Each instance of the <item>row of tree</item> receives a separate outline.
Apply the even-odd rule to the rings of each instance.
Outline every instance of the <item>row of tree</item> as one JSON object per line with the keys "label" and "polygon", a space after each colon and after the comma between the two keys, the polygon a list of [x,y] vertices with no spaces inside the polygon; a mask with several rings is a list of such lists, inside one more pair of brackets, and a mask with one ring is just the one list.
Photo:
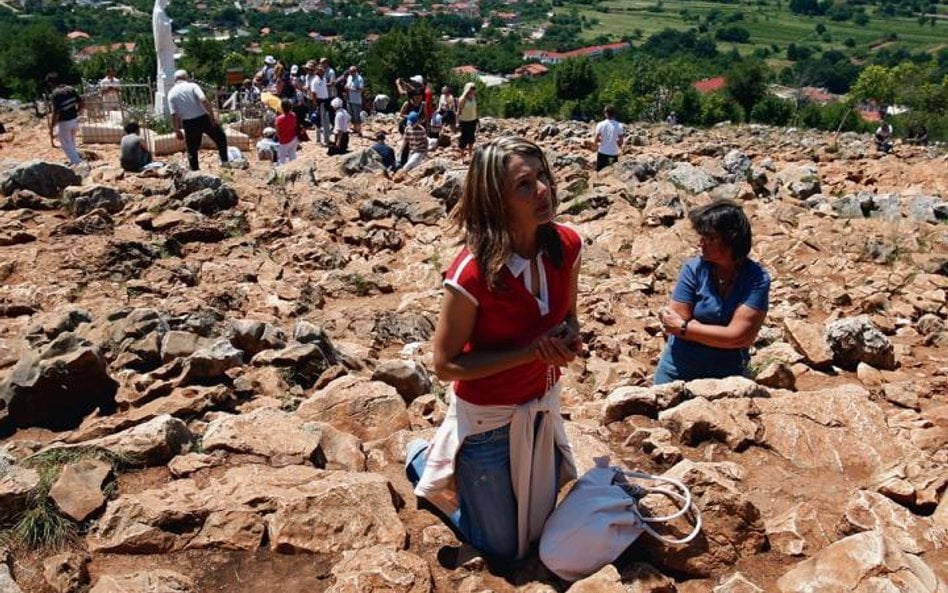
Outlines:
{"label": "row of tree", "polygon": [[[614,104],[621,120],[661,121],[673,110],[683,124],[710,125],[724,120],[812,126],[826,128],[860,129],[862,123],[851,114],[854,104],[871,99],[881,104],[908,105],[910,113],[898,120],[907,129],[925,124],[932,138],[948,139],[948,52],[922,63],[908,61],[894,66],[876,64],[859,69],[842,54],[825,52],[818,60],[801,60],[777,75],[761,60],[718,51],[692,32],[663,31],[649,38],[641,47],[593,61],[586,59],[569,60],[553,68],[552,76],[481,89],[479,105],[484,114],[512,117],[531,115],[583,119],[597,118],[604,104]],[[395,96],[394,79],[421,73],[437,87],[444,83],[458,88],[467,80],[449,73],[459,55],[474,55],[473,49],[456,50],[442,43],[434,29],[424,22],[412,27],[395,29],[370,46],[359,43],[322,44],[308,39],[281,48],[265,46],[263,50],[295,64],[327,56],[338,68],[356,63],[364,73],[371,92],[382,92]],[[116,67],[120,77],[140,79],[153,76],[155,61],[149,38],[142,38],[132,56],[99,55],[77,67],[64,37],[47,25],[22,28],[0,39],[0,95],[36,98],[43,91],[43,80],[52,63],[65,79],[100,78],[108,66]],[[227,68],[240,68],[248,76],[259,67],[259,56],[247,56],[234,41],[229,45],[192,36],[184,42],[185,57],[180,64],[204,82],[222,83]],[[823,107],[787,102],[768,95],[768,84],[778,81],[798,86],[835,80],[836,75],[840,92],[848,89],[848,102],[841,106]],[[695,80],[721,74],[728,80],[723,93],[703,95],[693,89]],[[515,49],[502,46],[491,47],[484,53],[497,52]]]}

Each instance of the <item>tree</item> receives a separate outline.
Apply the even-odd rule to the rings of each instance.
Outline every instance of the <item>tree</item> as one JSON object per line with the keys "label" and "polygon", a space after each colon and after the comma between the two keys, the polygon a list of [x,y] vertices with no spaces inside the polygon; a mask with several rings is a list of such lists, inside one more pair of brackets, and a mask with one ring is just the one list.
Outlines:
{"label": "tree", "polygon": [[584,57],[576,59],[569,59],[558,65],[554,72],[554,84],[556,96],[562,100],[580,100],[595,92],[597,88],[597,80],[590,61]]}
{"label": "tree", "polygon": [[46,23],[15,30],[0,43],[0,90],[7,89],[20,99],[31,100],[38,98],[45,88],[45,78],[48,73],[55,70],[63,82],[75,82],[79,77],[65,38]]}
{"label": "tree", "polygon": [[442,82],[446,79],[447,69],[444,57],[446,52],[442,51],[436,35],[427,22],[423,21],[406,29],[396,29],[382,36],[372,47],[366,57],[365,69],[369,84],[374,88],[387,90],[395,97],[395,80],[421,74],[428,81]]}
{"label": "tree", "polygon": [[734,25],[732,26],[723,27],[716,32],[715,37],[719,40],[737,43],[746,43],[750,40],[751,34],[746,28]]}
{"label": "tree", "polygon": [[743,108],[744,113],[749,118],[755,104],[766,95],[767,83],[770,73],[766,65],[761,61],[750,59],[736,64],[727,76],[726,91],[727,95]]}

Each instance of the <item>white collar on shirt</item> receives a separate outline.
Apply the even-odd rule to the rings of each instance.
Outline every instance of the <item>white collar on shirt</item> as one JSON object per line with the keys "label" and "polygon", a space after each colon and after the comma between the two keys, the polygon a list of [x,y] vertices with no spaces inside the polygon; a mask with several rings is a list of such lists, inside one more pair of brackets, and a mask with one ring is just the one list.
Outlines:
{"label": "white collar on shirt", "polygon": [[[513,252],[508,258],[505,265],[511,273],[514,278],[522,277],[522,281],[527,288],[533,284],[531,275],[530,264],[530,259],[524,258]],[[536,258],[539,275],[539,294],[536,299],[541,315],[545,315],[549,313],[550,307],[548,285],[543,261],[542,252],[538,252]]]}

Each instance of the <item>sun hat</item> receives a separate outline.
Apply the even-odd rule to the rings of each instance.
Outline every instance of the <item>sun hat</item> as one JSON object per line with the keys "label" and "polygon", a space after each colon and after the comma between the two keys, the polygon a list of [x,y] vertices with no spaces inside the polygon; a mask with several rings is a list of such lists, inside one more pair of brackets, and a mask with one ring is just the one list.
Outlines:
{"label": "sun hat", "polygon": [[271,55],[267,55],[264,59],[264,63],[267,65],[272,65],[276,64],[276,59]]}
{"label": "sun hat", "polygon": [[272,137],[276,135],[276,129],[272,127],[267,127],[263,129],[263,136],[266,137]]}
{"label": "sun hat", "polygon": [[338,96],[331,101],[331,106],[335,109],[340,109],[343,105],[342,101]]}
{"label": "sun hat", "polygon": [[406,119],[409,124],[415,124],[418,120],[418,113],[413,111],[408,114]]}
{"label": "sun hat", "polygon": [[410,79],[411,81],[416,83],[420,85],[424,83],[424,79],[422,75],[411,76]]}
{"label": "sun hat", "polygon": [[308,69],[314,70],[317,66],[317,64],[316,60],[312,59],[311,59],[306,62],[304,67]]}
{"label": "sun hat", "polygon": [[299,69],[298,65],[295,64],[291,66],[291,71],[290,69],[291,75],[297,75],[299,71]]}

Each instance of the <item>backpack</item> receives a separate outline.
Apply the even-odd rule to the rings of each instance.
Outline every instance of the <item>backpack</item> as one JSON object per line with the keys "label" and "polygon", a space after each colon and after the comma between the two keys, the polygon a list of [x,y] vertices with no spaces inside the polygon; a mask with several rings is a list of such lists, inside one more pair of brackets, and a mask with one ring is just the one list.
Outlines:
{"label": "backpack", "polygon": [[[580,478],[546,522],[539,544],[540,560],[553,572],[564,580],[575,581],[593,574],[607,564],[612,562],[644,532],[666,543],[678,545],[688,543],[698,535],[701,527],[699,510],[693,505],[690,493],[685,485],[675,479],[638,472],[625,471],[617,467],[600,465],[588,471]],[[665,517],[645,517],[638,511],[638,501],[649,494],[662,494],[681,504],[679,510]],[[675,539],[661,535],[652,528],[651,524],[667,522],[683,516],[689,512],[695,523],[693,530],[685,538]],[[630,478],[657,482],[672,486],[674,489],[658,486],[646,487],[630,482]]]}

